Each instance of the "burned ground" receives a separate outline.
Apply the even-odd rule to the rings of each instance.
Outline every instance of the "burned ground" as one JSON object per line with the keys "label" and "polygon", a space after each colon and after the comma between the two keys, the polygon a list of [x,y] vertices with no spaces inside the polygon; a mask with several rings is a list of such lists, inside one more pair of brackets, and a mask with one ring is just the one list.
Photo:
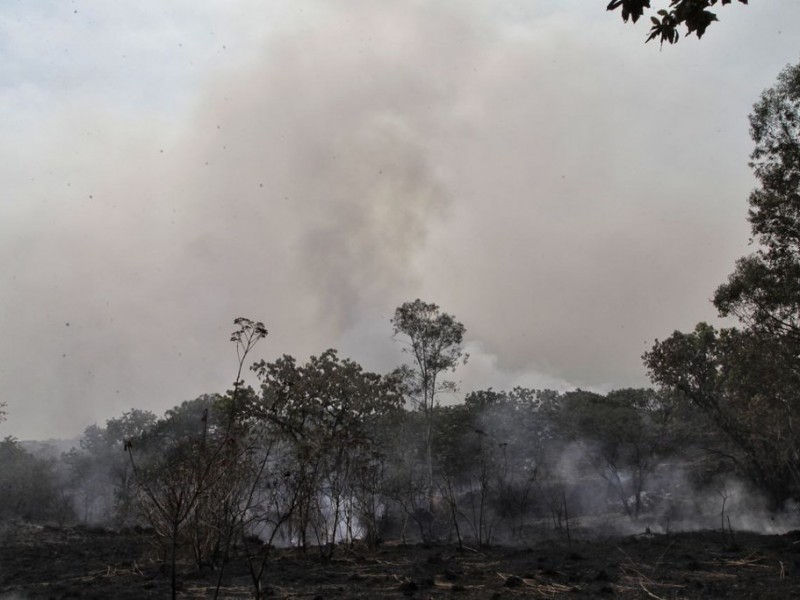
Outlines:
{"label": "burned ground", "polygon": [[[296,550],[274,550],[265,582],[266,597],[307,599],[336,598],[380,599],[385,598],[461,598],[465,599],[504,598],[781,598],[800,597],[800,531],[779,535],[704,531],[656,535],[645,534],[589,540],[543,539],[524,547],[459,548],[451,545],[412,545],[388,544],[372,553],[361,547],[338,547],[331,560],[321,561],[312,549],[306,557]],[[129,599],[170,597],[169,570],[162,567],[151,537],[145,532],[18,525],[5,531],[0,549],[0,598],[110,598]],[[179,598],[212,598],[216,573],[199,573],[188,564],[181,564]],[[251,598],[250,580],[242,563],[229,567],[220,596],[224,598]]]}

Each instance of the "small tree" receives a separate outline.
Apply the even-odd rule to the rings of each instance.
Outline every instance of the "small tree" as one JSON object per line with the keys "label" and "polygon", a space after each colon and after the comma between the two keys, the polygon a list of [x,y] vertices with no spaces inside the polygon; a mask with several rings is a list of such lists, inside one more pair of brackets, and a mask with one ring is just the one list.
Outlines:
{"label": "small tree", "polygon": [[0,441],[0,520],[8,518],[22,518],[26,520],[41,521],[54,516],[54,510],[58,508],[57,501],[57,486],[51,463],[46,460],[36,457],[29,452],[13,437],[8,436]]}
{"label": "small tree", "polygon": [[[165,418],[158,421],[152,429],[136,439],[127,440],[125,446],[139,491],[139,501],[142,512],[153,527],[162,546],[164,562],[170,565],[172,592],[173,600],[177,597],[177,558],[179,550],[187,540],[186,527],[198,513],[202,498],[223,478],[226,467],[232,467],[234,463],[224,464],[222,451],[204,452],[202,415],[186,406],[197,405],[196,401],[168,412]],[[193,426],[187,427],[186,418],[193,414]],[[196,528],[191,534],[199,533]]]}
{"label": "small tree", "polygon": [[339,359],[335,350],[328,350],[317,357],[313,355],[306,365],[298,365],[292,357],[285,356],[272,363],[261,362],[253,366],[263,383],[261,402],[252,407],[252,416],[274,424],[282,430],[292,445],[295,461],[292,480],[301,487],[296,514],[297,533],[301,545],[305,546],[308,533],[313,535],[321,552],[327,557],[333,549],[333,545],[341,536],[342,525],[351,538],[356,497],[360,486],[379,474],[373,470],[377,444],[368,427],[371,418],[396,409],[402,401],[395,378],[363,371],[360,365],[348,359]]}
{"label": "small tree", "polygon": [[555,392],[529,389],[518,387],[506,392],[497,392],[491,389],[472,393],[464,400],[473,416],[473,437],[481,440],[482,454],[490,456],[489,469],[491,478],[480,478],[490,484],[489,508],[499,523],[504,523],[512,536],[522,537],[526,524],[526,516],[532,505],[534,487],[543,473],[547,451],[556,451],[558,445],[555,439],[548,420],[541,415],[541,406],[554,396]]}
{"label": "small tree", "polygon": [[579,390],[565,394],[556,418],[561,430],[580,447],[585,458],[597,474],[604,479],[617,496],[628,516],[637,519],[641,511],[643,494],[648,480],[658,466],[677,450],[677,438],[673,429],[670,407],[662,402],[659,393],[649,389],[624,389],[611,392],[607,396]]}
{"label": "small tree", "polygon": [[125,441],[139,438],[155,424],[157,417],[148,411],[131,409],[120,416],[106,421],[105,427],[91,425],[84,430],[78,448],[74,448],[62,457],[67,468],[69,486],[74,496],[75,506],[80,518],[87,522],[111,521],[116,526],[126,526],[137,520],[136,507],[136,485],[129,460],[122,451]]}

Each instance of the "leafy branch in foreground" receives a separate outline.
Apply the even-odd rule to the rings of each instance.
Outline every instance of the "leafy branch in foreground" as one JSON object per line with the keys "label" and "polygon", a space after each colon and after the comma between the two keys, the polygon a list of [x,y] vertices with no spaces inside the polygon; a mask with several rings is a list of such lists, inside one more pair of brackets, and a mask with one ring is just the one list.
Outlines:
{"label": "leafy branch in foreground", "polygon": [[[731,4],[732,0],[670,0],[669,7],[657,11],[655,16],[650,17],[652,25],[646,42],[658,38],[663,46],[664,41],[674,45],[680,38],[679,28],[683,25],[686,29],[686,35],[695,34],[699,39],[703,36],[706,30],[713,22],[718,21],[716,13],[708,9],[714,6]],[[634,24],[644,15],[645,9],[651,9],[651,0],[611,0],[607,6],[607,11],[614,11],[620,8],[623,21],[628,22],[629,18]],[[749,0],[737,0],[743,4],[747,4]]]}

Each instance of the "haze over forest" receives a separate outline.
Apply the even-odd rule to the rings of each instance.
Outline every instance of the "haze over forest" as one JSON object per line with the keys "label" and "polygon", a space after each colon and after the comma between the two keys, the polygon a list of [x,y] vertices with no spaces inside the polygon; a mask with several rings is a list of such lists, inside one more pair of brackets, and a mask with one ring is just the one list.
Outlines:
{"label": "haze over forest", "polygon": [[231,387],[237,360],[228,338],[234,316],[263,320],[271,333],[257,352],[269,361],[285,353],[304,358],[333,347],[375,372],[387,372],[401,361],[388,321],[400,303],[418,297],[437,303],[465,324],[470,362],[458,374],[463,392],[492,386],[600,390],[649,385],[640,354],[673,332],[716,317],[708,298],[748,250],[747,197],[755,182],[746,162],[753,146],[746,118],[753,104],[786,64],[798,60],[800,4],[786,0],[727,6],[701,42],[688,38],[673,48],[643,43],[647,27],[626,25],[599,0],[382,2],[293,0],[281,2],[146,2],[112,6],[98,1],[17,3],[0,7],[4,60],[0,101],[4,114],[0,167],[5,190],[0,205],[0,386],[9,413],[0,433],[24,439],[73,436],[132,407],[161,412],[185,400]]}

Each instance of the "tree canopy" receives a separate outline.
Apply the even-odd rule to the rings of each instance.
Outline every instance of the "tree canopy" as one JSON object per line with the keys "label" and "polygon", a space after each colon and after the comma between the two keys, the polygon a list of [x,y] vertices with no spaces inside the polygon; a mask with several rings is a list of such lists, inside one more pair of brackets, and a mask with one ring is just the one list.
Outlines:
{"label": "tree canopy", "polygon": [[776,85],[764,92],[750,116],[750,131],[755,144],[750,163],[760,184],[750,195],[748,216],[754,240],[761,245],[756,252],[739,260],[735,270],[726,283],[717,288],[713,301],[723,316],[734,315],[751,328],[784,336],[800,347],[800,64],[786,67],[778,77]]}
{"label": "tree canopy", "polygon": [[706,413],[737,449],[734,458],[757,486],[770,492],[775,508],[800,491],[800,432],[795,426],[795,416],[800,413],[800,277],[800,64],[783,70],[774,86],[763,93],[750,116],[751,134],[755,144],[750,163],[760,184],[750,195],[749,219],[754,240],[760,245],[756,252],[739,260],[728,281],[718,288],[713,300],[721,316],[737,316],[742,326],[718,330],[702,322],[690,333],[676,332],[666,340],[659,342],[643,358],[655,382],[681,393]]}

